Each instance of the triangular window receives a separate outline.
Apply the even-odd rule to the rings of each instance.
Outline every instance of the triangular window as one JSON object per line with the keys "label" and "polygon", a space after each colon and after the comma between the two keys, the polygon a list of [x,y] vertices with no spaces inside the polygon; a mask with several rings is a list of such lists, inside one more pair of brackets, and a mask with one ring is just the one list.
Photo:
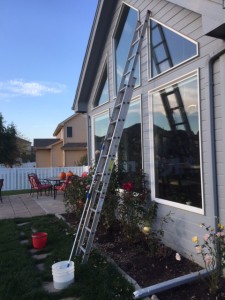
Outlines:
{"label": "triangular window", "polygon": [[197,43],[183,36],[176,32],[175,32],[161,24],[151,19],[150,26],[150,38],[151,60],[151,77],[154,77],[182,63],[194,57],[198,54]]}
{"label": "triangular window", "polygon": [[105,64],[98,88],[97,91],[94,102],[93,103],[93,107],[96,107],[101,105],[109,101],[109,95],[108,84],[107,69],[107,65]]}

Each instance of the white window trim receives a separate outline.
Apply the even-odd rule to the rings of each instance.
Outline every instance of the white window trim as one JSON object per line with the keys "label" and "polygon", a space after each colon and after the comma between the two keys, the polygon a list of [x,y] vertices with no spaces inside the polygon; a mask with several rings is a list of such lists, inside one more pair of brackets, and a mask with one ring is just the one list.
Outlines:
{"label": "white window trim", "polygon": [[[198,70],[193,71],[171,81],[158,87],[148,91],[149,105],[150,109],[149,120],[150,128],[149,132],[150,148],[150,163],[151,167],[150,170],[151,184],[152,200],[158,203],[177,208],[187,211],[196,213],[204,215],[205,211],[204,203],[203,174],[202,159],[201,126],[201,121],[200,123],[201,117],[200,101],[199,76],[199,68]],[[202,204],[202,208],[199,208],[167,200],[161,199],[155,197],[155,182],[154,177],[155,179],[154,158],[154,151],[153,128],[153,117],[152,113],[153,109],[152,104],[152,94],[160,90],[170,86],[173,84],[178,83],[194,76],[197,76],[198,91],[199,123],[199,141],[200,163],[200,174],[201,182]]]}
{"label": "white window trim", "polygon": [[[177,31],[170,27],[155,19],[151,17],[150,16],[149,23],[149,24],[147,32],[147,38],[148,52],[147,63],[148,81],[151,81],[164,74],[172,70],[189,61],[194,59],[199,56],[199,43],[192,39]],[[151,77],[151,56],[150,37],[150,33],[151,35],[150,28],[150,21],[152,20],[158,23],[168,29],[172,31],[182,37],[188,40],[196,45],[197,51],[196,55],[195,55],[188,59],[183,61],[180,63],[157,75],[153,77]]]}

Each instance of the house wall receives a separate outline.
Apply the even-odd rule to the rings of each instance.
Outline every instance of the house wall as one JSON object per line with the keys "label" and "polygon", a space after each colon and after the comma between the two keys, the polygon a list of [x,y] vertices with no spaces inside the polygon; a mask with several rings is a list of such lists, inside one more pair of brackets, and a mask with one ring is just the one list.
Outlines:
{"label": "house wall", "polygon": [[50,156],[50,150],[48,149],[37,149],[36,152],[36,167],[40,168],[45,167],[51,167]]}
{"label": "house wall", "polygon": [[[87,142],[86,119],[85,115],[79,114],[77,114],[67,122],[65,124],[62,130],[63,130],[64,140],[64,144],[69,143],[85,143]],[[67,127],[72,127],[72,137],[70,138],[67,137]]]}
{"label": "house wall", "polygon": [[63,150],[62,152],[61,148],[63,144],[62,142],[60,143],[58,143],[53,146],[52,145],[51,154],[51,166],[54,167],[59,167],[64,166],[63,157]]}
{"label": "house wall", "polygon": [[[201,144],[202,166],[203,190],[203,201],[204,205],[202,214],[162,204],[158,205],[158,220],[170,212],[174,222],[171,222],[164,227],[165,234],[164,241],[168,246],[174,248],[182,254],[188,257],[192,254],[197,259],[191,239],[193,235],[203,236],[204,233],[198,225],[203,222],[213,226],[214,222],[214,206],[212,193],[213,189],[212,184],[211,143],[209,117],[210,119],[209,68],[208,64],[210,59],[215,53],[220,51],[225,45],[224,41],[205,36],[202,29],[202,19],[201,15],[164,0],[154,0],[150,1],[144,0],[128,0],[126,3],[140,10],[140,19],[143,20],[147,10],[150,10],[154,19],[164,24],[199,43],[199,56],[194,59],[167,72],[150,81],[148,78],[148,50],[146,46],[146,37],[143,43],[141,57],[141,86],[134,90],[133,97],[141,96],[142,101],[143,141],[143,153],[144,161],[143,168],[148,177],[149,182],[154,179],[150,176],[151,163],[150,159],[152,146],[150,136],[150,115],[151,107],[149,91],[180,77],[194,70],[199,70],[199,85],[201,124]],[[112,37],[120,9],[122,1],[118,1],[118,5],[114,16],[112,25],[104,47],[101,62],[98,70],[96,74],[96,80],[93,84],[93,88],[88,107],[88,114],[91,119],[95,115],[112,107],[114,98],[113,81],[112,46]],[[225,95],[224,87],[225,69],[225,59],[223,55],[216,63],[214,68],[215,80],[215,116],[217,151],[217,157],[218,181],[220,212],[221,222],[225,223],[224,180],[224,142],[224,121],[225,105],[223,100]],[[96,108],[92,110],[92,102],[94,98],[95,92],[102,70],[106,57],[108,61],[108,73],[110,102]]]}
{"label": "house wall", "polygon": [[77,151],[73,150],[75,151],[64,151],[66,152],[65,159],[65,166],[73,166],[78,162],[80,162],[80,160],[83,156],[87,155],[87,151],[85,150],[75,150]]}

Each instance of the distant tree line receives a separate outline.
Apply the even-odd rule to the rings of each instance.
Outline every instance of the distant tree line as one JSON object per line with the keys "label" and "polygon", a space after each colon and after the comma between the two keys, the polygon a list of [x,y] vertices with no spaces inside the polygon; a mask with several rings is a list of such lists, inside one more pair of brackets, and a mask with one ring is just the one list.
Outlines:
{"label": "distant tree line", "polygon": [[15,125],[12,123],[6,126],[4,124],[4,120],[2,115],[0,112],[0,164],[3,164],[7,166],[12,167],[16,162],[19,156],[20,151],[19,150],[17,143],[17,131]]}

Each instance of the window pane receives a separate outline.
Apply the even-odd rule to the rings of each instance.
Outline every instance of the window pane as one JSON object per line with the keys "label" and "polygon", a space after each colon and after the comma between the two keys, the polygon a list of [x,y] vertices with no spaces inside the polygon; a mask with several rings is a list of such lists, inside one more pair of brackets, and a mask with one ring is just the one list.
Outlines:
{"label": "window pane", "polygon": [[67,127],[67,135],[68,139],[70,137],[72,137],[72,127]]}
{"label": "window pane", "polygon": [[[118,27],[116,33],[114,37],[115,48],[116,54],[115,52],[116,76],[116,91],[118,91],[122,76],[127,58],[128,58],[128,54],[136,24],[138,19],[138,15],[136,10],[133,9],[126,5],[124,5],[124,7]],[[139,64],[138,62],[137,65],[135,73],[135,77],[137,78],[136,83],[136,85],[140,84]]]}
{"label": "window pane", "polygon": [[108,114],[103,114],[105,115],[102,115],[95,117],[94,122],[94,142],[96,161],[96,163],[100,152],[104,139],[107,132],[109,121],[109,119]]}
{"label": "window pane", "polygon": [[151,58],[151,76],[153,77],[181,63],[197,55],[197,45],[175,32],[152,20],[151,19],[150,32]]}
{"label": "window pane", "polygon": [[100,84],[98,88],[97,94],[95,99],[94,104],[93,106],[96,107],[105,103],[109,101],[108,83],[107,73],[107,69],[106,66],[102,77],[101,80]]}
{"label": "window pane", "polygon": [[153,94],[153,118],[154,152],[155,188],[155,197],[158,198],[202,208],[201,186],[200,165],[199,130],[198,95],[197,75],[184,81]]}
{"label": "window pane", "polygon": [[130,105],[125,123],[123,132],[120,144],[119,153],[119,165],[123,167],[123,172],[131,172],[140,171],[142,167],[142,163],[141,140],[141,112],[140,101],[138,101],[130,104]]}

